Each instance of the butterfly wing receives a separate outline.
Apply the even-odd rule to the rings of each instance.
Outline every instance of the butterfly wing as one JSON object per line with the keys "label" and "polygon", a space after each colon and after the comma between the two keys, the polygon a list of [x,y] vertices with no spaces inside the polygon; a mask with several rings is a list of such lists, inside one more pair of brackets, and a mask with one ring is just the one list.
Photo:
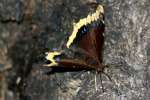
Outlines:
{"label": "butterfly wing", "polygon": [[[102,6],[98,6],[96,12],[94,14],[90,15],[87,16],[87,18],[81,19],[75,26],[77,26],[77,28],[75,27],[74,31],[75,30],[79,29],[77,33],[77,37],[76,35],[76,31],[72,33],[72,34],[69,38],[68,43],[67,41],[67,46],[69,49],[70,44],[74,42],[72,42],[75,38],[77,41],[78,42],[73,44],[78,44],[79,47],[81,51],[78,52],[83,52],[85,54],[86,60],[78,60],[66,58],[67,59],[62,59],[58,61],[55,60],[55,56],[59,55],[61,53],[54,54],[56,53],[49,53],[48,60],[49,60],[53,63],[48,65],[51,67],[54,67],[55,69],[55,66],[62,66],[66,68],[73,68],[90,69],[97,69],[99,65],[100,70],[101,69],[102,69],[101,65],[102,59],[102,54],[103,39],[104,25],[103,23],[99,22],[97,18],[100,18],[100,22],[101,20],[103,22],[101,18],[103,18],[103,10]],[[96,21],[96,27],[95,25],[93,28],[92,23],[95,23]],[[94,61],[97,63],[90,63],[88,62],[93,62]],[[88,30],[87,32],[85,29],[86,27]],[[85,22],[87,23],[85,24],[82,23]],[[82,27],[80,29],[79,26],[81,26]],[[82,30],[84,30],[82,35]],[[102,24],[102,26],[99,25]],[[82,25],[83,24],[83,26],[80,25]],[[87,27],[88,25],[88,29]],[[99,17],[100,16],[102,17]],[[101,24],[98,24],[99,23]]]}
{"label": "butterfly wing", "polygon": [[104,40],[103,31],[104,33],[104,24],[100,23],[99,25],[95,27],[90,29],[89,32],[82,36],[82,38],[78,41],[79,47],[80,49],[81,47],[81,51],[86,54],[87,57],[94,59],[98,62],[101,63],[102,61],[102,52]]}
{"label": "butterfly wing", "polygon": [[[91,32],[91,35],[93,35],[93,46],[94,46],[97,57],[100,63],[102,63],[102,55],[103,49],[104,39],[103,32],[104,34],[104,29],[105,27],[103,23],[99,23],[98,27],[94,28],[93,29],[92,31],[94,32]],[[95,34],[92,34],[93,33]]]}

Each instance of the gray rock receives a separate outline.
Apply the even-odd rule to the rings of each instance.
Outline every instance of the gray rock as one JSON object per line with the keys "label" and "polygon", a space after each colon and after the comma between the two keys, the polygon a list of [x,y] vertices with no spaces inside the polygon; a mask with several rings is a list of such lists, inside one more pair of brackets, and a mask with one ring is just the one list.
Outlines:
{"label": "gray rock", "polygon": [[[106,29],[104,34],[105,38],[104,53],[103,52],[104,63],[110,66],[104,70],[111,77],[112,81],[111,81],[104,75],[97,74],[93,71],[88,71],[57,73],[49,75],[43,74],[51,69],[42,66],[44,63],[44,53],[54,48],[61,49],[62,44],[67,41],[66,39],[72,31],[72,26],[73,22],[77,22],[80,18],[86,17],[89,12],[89,8],[83,5],[92,0],[78,0],[74,1],[70,0],[26,0],[28,1],[22,0],[0,0],[0,46],[2,51],[6,50],[7,51],[3,61],[0,65],[0,70],[3,73],[7,90],[5,87],[6,96],[6,100],[76,100],[144,100],[150,100],[150,65],[150,20],[150,0],[103,0],[105,1],[96,0],[105,7],[105,21]],[[101,86],[102,88],[101,79],[103,84],[105,92],[102,92]],[[8,71],[6,66],[11,66]],[[4,82],[0,82],[0,84],[4,84]],[[2,87],[0,91],[3,91]]]}

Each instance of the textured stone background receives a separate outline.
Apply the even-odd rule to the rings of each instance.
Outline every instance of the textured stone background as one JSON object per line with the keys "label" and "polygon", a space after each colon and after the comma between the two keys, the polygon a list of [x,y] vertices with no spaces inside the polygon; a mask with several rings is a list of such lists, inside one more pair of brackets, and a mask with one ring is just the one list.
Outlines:
{"label": "textured stone background", "polygon": [[83,6],[88,2],[90,2],[94,0],[0,0],[0,100],[149,100],[150,98],[150,28],[150,1],[148,0],[96,0],[105,7],[105,20],[106,28],[105,35],[104,58],[104,64],[108,64],[110,67],[105,70],[111,77],[113,81],[108,80],[106,76],[102,75],[103,84],[106,92],[102,92],[100,78],[95,72],[73,72],[57,73],[50,75],[43,74],[50,69],[41,66],[44,62],[44,53],[49,50],[56,47],[60,48],[60,44],[63,44],[69,34],[72,30],[72,23],[78,21],[81,17],[85,17],[88,13],[87,9]]}

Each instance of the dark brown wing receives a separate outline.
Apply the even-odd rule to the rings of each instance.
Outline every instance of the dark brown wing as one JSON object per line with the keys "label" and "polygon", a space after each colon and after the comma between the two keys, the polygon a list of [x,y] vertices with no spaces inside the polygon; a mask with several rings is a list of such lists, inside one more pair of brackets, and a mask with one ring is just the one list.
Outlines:
{"label": "dark brown wing", "polygon": [[102,54],[103,50],[104,38],[103,34],[104,30],[105,27],[103,23],[100,24],[102,25],[100,25],[92,31],[95,31],[92,33],[95,33],[95,42],[94,45],[95,43],[94,47],[95,45],[97,55],[100,62],[102,62]]}
{"label": "dark brown wing", "polygon": [[58,72],[58,73],[65,72],[71,72],[82,71],[86,70],[85,71],[97,70],[98,72],[102,72],[103,69],[99,69],[104,67],[99,67],[99,65],[90,65],[85,62],[80,60],[68,59],[64,59],[62,60],[61,60],[57,62],[58,64],[58,66],[53,66],[49,67],[52,69],[49,71],[45,73],[48,74],[52,74]]}
{"label": "dark brown wing", "polygon": [[90,65],[85,62],[81,60],[69,59],[62,59],[62,60],[58,62],[59,66],[64,66],[65,68],[68,67],[82,69],[87,69],[85,70],[91,69],[95,69],[95,67],[91,65]]}
{"label": "dark brown wing", "polygon": [[79,46],[88,57],[91,57],[100,63],[102,62],[102,51],[104,40],[103,34],[104,30],[104,25],[102,25],[95,28],[92,28],[88,33],[83,36],[79,42]]}
{"label": "dark brown wing", "polygon": [[52,66],[52,68],[57,68],[57,67],[65,69],[70,69],[85,70],[97,70],[99,72],[103,72],[104,66],[101,64],[87,64],[85,61],[72,59],[63,59],[57,62],[58,64],[58,66]]}

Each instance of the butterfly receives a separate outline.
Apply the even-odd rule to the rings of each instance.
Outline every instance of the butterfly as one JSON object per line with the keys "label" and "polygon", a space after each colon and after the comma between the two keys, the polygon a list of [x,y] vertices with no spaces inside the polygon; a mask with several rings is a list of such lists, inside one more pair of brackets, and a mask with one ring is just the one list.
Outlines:
{"label": "butterfly", "polygon": [[66,70],[66,69],[75,71],[86,70],[95,70],[99,73],[102,73],[108,76],[109,79],[111,80],[109,76],[104,72],[104,70],[106,66],[101,63],[103,63],[102,54],[103,50],[104,38],[103,34],[105,30],[104,15],[104,11],[103,6],[102,6],[98,4],[92,4],[96,9],[94,13],[87,15],[87,17],[80,19],[77,23],[73,23],[73,30],[67,41],[66,46],[67,49],[71,49],[71,45],[75,45],[76,49],[76,52],[83,56],[80,58],[70,58],[65,55],[68,55],[60,51],[58,51],[48,52],[46,58],[49,62],[48,66],[53,69],[54,73],[56,71],[62,71]]}

